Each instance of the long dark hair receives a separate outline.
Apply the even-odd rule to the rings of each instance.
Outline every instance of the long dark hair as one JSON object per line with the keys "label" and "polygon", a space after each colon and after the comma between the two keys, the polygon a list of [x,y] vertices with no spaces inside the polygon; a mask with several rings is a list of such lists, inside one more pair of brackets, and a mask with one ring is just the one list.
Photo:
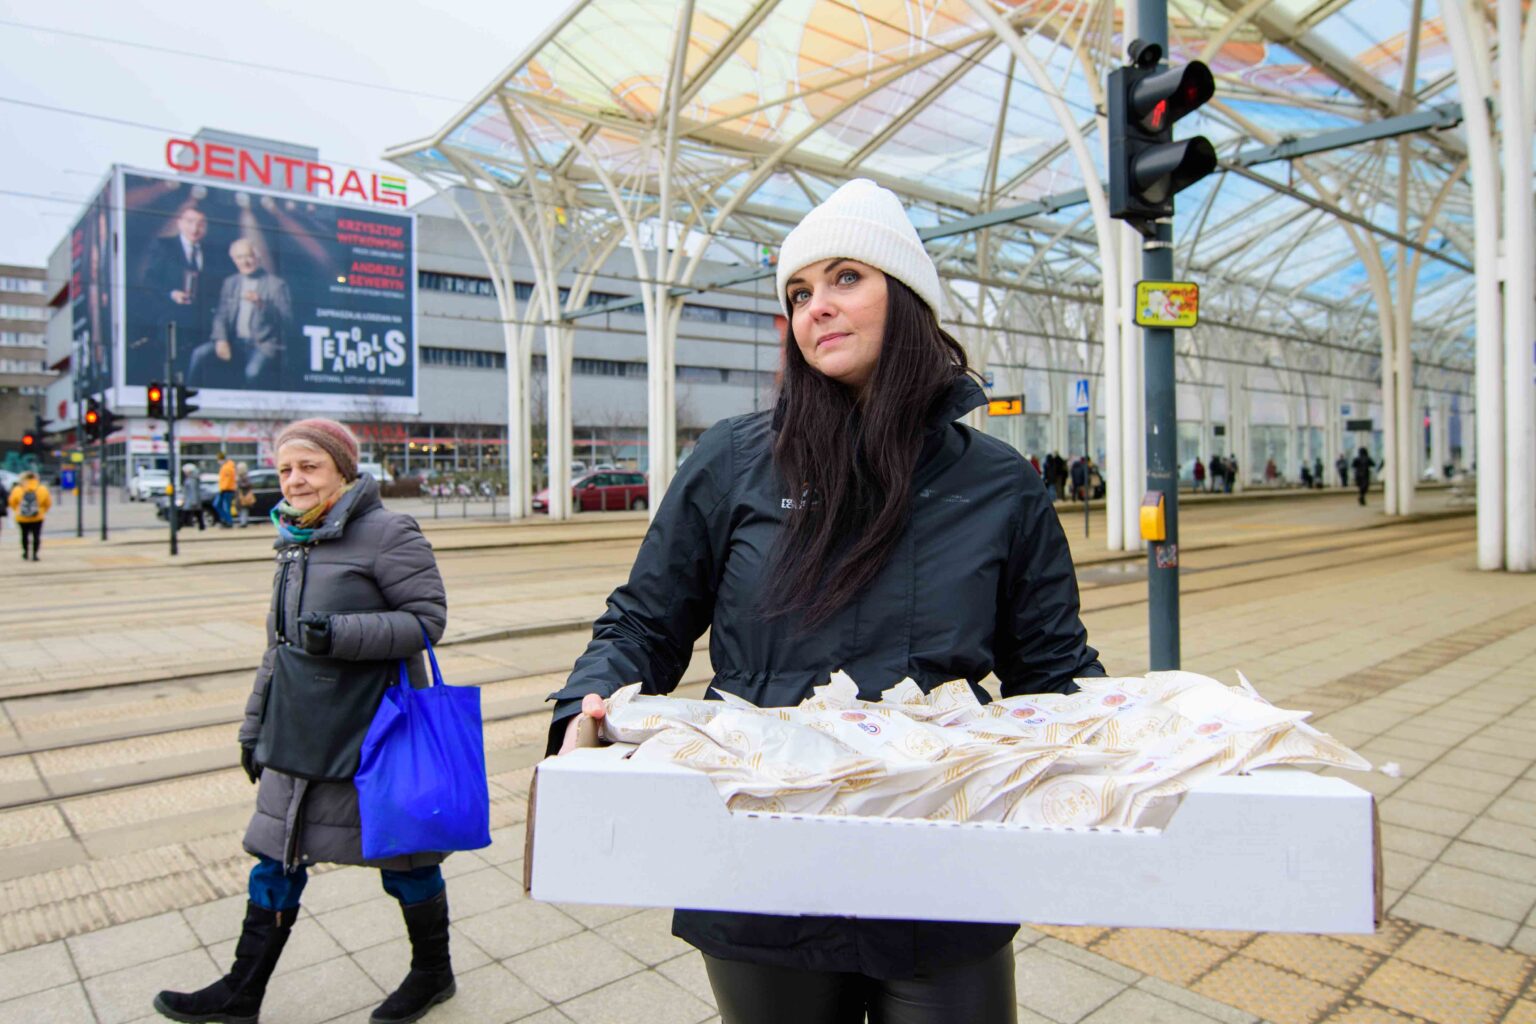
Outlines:
{"label": "long dark hair", "polygon": [[801,353],[790,322],[785,331],[784,366],[779,401],[782,413],[773,456],[791,502],[773,562],[774,570],[763,611],[771,619],[799,611],[805,629],[825,623],[877,575],[889,559],[909,519],[912,481],[928,420],[969,365],[963,347],[940,326],[934,313],[907,285],[887,275],[887,312],[880,356],[862,396],[811,368]]}

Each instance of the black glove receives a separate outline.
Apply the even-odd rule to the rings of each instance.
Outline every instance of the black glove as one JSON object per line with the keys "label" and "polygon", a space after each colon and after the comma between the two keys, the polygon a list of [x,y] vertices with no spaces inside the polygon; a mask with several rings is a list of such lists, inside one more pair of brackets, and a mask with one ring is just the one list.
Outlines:
{"label": "black glove", "polygon": [[303,614],[300,619],[300,640],[302,648],[311,655],[324,656],[330,653],[332,642],[331,626],[329,615],[312,612]]}
{"label": "black glove", "polygon": [[254,745],[241,744],[240,764],[252,784],[256,784],[262,773],[262,766],[255,761],[254,752]]}

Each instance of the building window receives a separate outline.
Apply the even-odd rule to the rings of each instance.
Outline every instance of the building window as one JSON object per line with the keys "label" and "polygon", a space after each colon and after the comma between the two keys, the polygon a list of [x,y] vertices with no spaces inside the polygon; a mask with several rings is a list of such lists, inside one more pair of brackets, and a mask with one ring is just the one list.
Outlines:
{"label": "building window", "polygon": [[33,294],[43,294],[45,290],[45,282],[41,279],[20,278],[12,276],[0,276],[0,291],[7,292]]}
{"label": "building window", "polygon": [[25,320],[45,322],[51,317],[47,307],[26,306],[10,304],[0,304],[0,319]]}
{"label": "building window", "polygon": [[25,332],[9,331],[0,331],[0,346],[39,348],[46,347],[45,335]]}
{"label": "building window", "polygon": [[418,283],[421,288],[434,291],[482,296],[494,297],[495,293],[491,280],[487,278],[422,270],[418,272]]}
{"label": "building window", "polygon": [[721,323],[742,328],[772,330],[774,325],[774,315],[745,310],[689,304],[685,304],[682,311],[682,319],[696,322]]}
{"label": "building window", "polygon": [[[420,288],[433,291],[489,297],[495,297],[493,282],[488,278],[423,270],[418,272],[418,283]],[[629,297],[620,294],[594,291],[587,294],[586,307]],[[533,286],[530,282],[514,281],[514,294],[518,302],[527,302],[533,294]],[[569,289],[562,286],[559,291],[559,301],[563,304],[569,298]]]}
{"label": "building window", "polygon": [[423,346],[419,349],[422,366],[441,366],[455,368],[506,370],[505,353],[492,351],[443,348]]}

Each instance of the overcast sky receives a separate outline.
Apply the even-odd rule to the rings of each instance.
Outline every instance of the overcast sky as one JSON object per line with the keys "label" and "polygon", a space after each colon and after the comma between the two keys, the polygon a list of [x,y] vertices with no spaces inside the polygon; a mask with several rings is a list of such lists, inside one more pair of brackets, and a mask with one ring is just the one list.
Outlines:
{"label": "overcast sky", "polygon": [[[430,134],[504,69],[568,6],[567,0],[373,0],[256,0],[238,5],[185,0],[66,0],[60,3],[0,1],[0,263],[43,265],[113,163],[161,169],[167,135],[191,135],[203,126],[319,147],[322,160],[397,173],[380,159],[385,148]],[[411,203],[427,196],[426,185],[411,181]],[[318,80],[314,74],[365,84]]]}

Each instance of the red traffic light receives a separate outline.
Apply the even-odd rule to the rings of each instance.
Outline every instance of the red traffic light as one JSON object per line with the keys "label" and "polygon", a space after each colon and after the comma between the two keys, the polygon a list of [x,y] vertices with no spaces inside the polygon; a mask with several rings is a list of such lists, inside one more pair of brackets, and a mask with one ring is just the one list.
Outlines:
{"label": "red traffic light", "polygon": [[87,410],[85,414],[84,421],[87,426],[94,426],[99,422],[100,416],[99,411],[93,408]]}
{"label": "red traffic light", "polygon": [[147,393],[149,402],[160,402],[163,397],[163,391],[159,386],[151,385],[148,389]]}
{"label": "red traffic light", "polygon": [[30,433],[25,433],[22,437],[22,443],[24,448],[30,448],[34,446],[36,442],[35,436]]}

